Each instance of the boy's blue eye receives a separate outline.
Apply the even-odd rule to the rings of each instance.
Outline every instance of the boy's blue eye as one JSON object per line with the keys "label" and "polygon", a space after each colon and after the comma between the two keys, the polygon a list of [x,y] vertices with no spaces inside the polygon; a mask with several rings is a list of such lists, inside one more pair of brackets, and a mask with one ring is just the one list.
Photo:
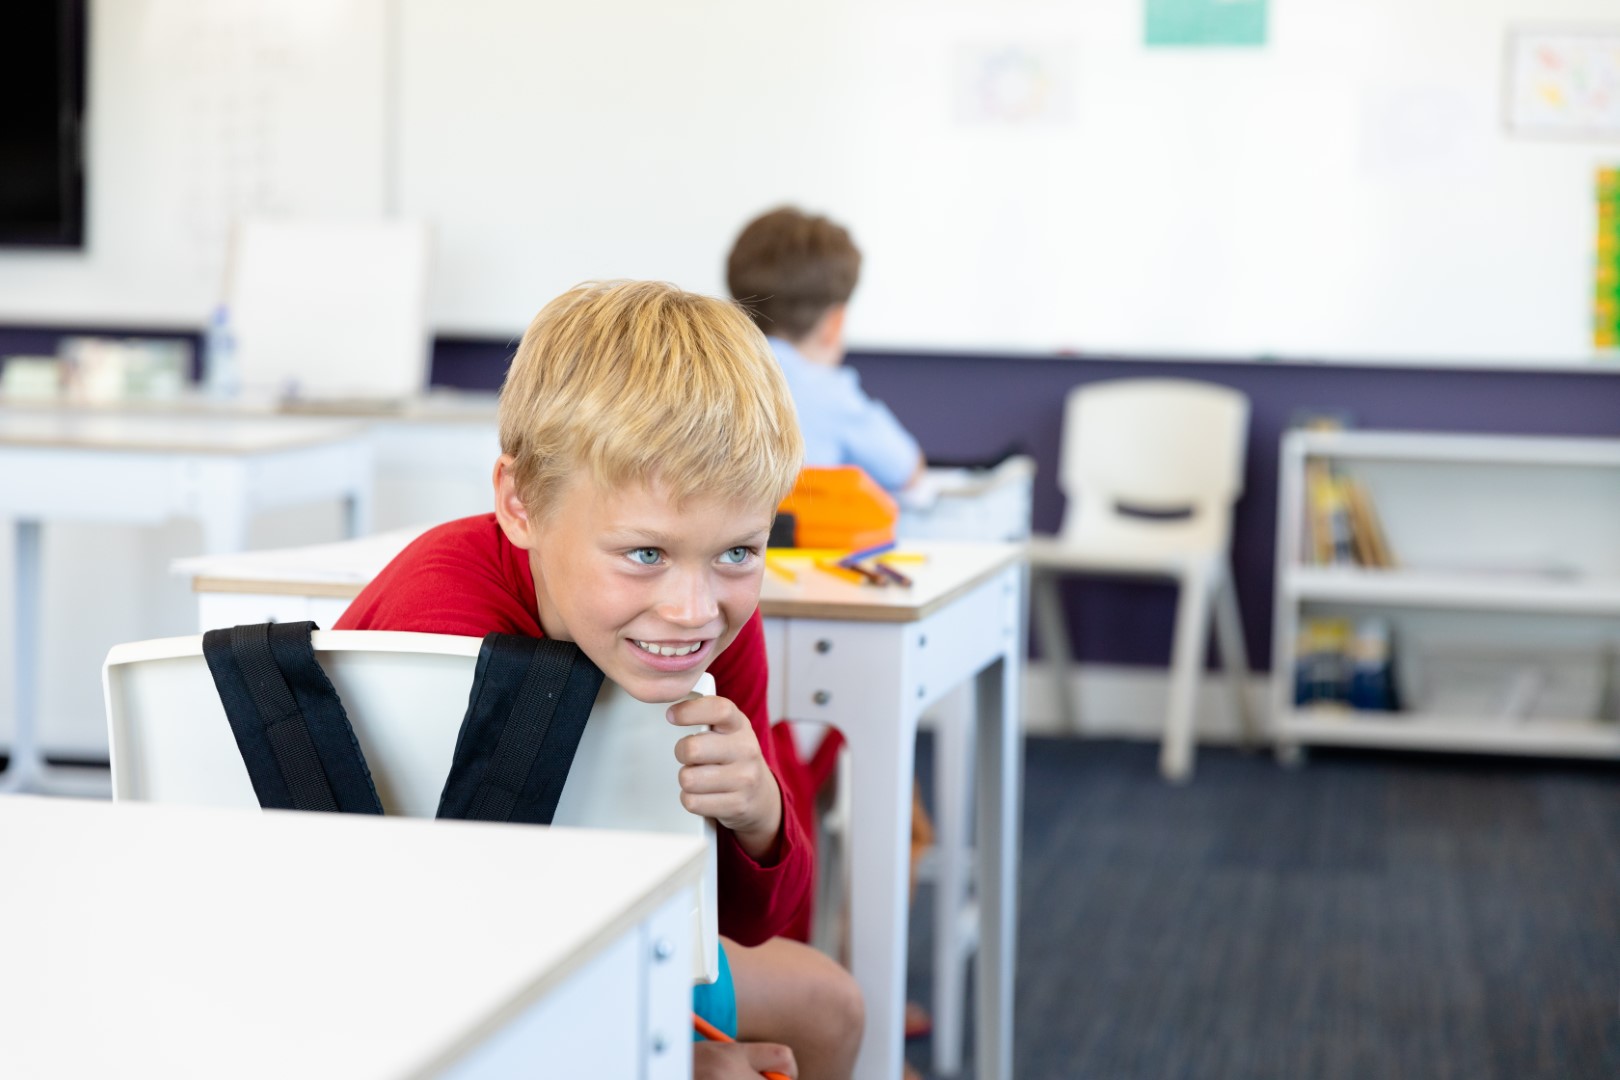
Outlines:
{"label": "boy's blue eye", "polygon": [[721,555],[721,562],[733,565],[745,564],[752,553],[752,549],[742,546],[729,549]]}
{"label": "boy's blue eye", "polygon": [[659,562],[661,554],[658,548],[636,548],[627,553],[629,559],[640,565],[650,566],[655,565]]}

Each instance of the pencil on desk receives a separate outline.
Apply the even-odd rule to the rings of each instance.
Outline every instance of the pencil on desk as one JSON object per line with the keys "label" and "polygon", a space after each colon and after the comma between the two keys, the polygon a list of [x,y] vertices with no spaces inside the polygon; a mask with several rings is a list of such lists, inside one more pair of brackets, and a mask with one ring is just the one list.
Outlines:
{"label": "pencil on desk", "polygon": [[894,583],[903,587],[909,587],[913,585],[913,579],[888,565],[881,559],[873,560],[873,566],[878,573],[886,577]]}
{"label": "pencil on desk", "polygon": [[829,559],[817,559],[814,564],[816,568],[837,577],[854,584],[864,584],[867,579],[855,570],[843,566]]}
{"label": "pencil on desk", "polygon": [[896,546],[894,541],[890,541],[865,548],[850,553],[838,560],[840,565],[851,566],[868,558],[890,551]]}
{"label": "pencil on desk", "polygon": [[765,566],[768,571],[788,582],[797,582],[798,576],[795,571],[785,566],[767,554],[765,561]]}
{"label": "pencil on desk", "polygon": [[857,563],[840,564],[862,576],[868,583],[882,587],[891,584],[891,579],[879,573],[870,567],[857,562]]}
{"label": "pencil on desk", "polygon": [[[694,1029],[707,1040],[725,1043],[736,1042],[731,1037],[710,1023],[694,1012],[692,1016]],[[778,1072],[766,1070],[761,1075],[767,1080],[789,1080],[786,1076]]]}

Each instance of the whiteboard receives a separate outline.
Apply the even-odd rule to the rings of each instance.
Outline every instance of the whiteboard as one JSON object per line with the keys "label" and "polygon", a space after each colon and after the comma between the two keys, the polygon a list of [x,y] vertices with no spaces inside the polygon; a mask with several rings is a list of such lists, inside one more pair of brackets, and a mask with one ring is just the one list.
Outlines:
{"label": "whiteboard", "polygon": [[[1620,21],[1614,0],[1272,0],[1268,46],[1262,49],[1145,49],[1141,3],[1110,0],[1023,3],[826,0],[811,7],[714,0],[698,7],[647,0],[600,4],[402,0],[401,206],[436,223],[441,270],[431,310],[441,331],[509,336],[554,293],[590,277],[661,277],[704,292],[723,292],[722,261],[733,234],[753,213],[790,200],[848,223],[867,256],[848,329],[857,345],[881,349],[1350,359],[1425,363],[1546,364],[1590,361],[1595,166],[1620,159],[1620,145],[1517,140],[1504,129],[1502,67],[1510,25]],[[1045,106],[1020,112],[1019,86],[997,89],[1008,58],[1034,69]]]}
{"label": "whiteboard", "polygon": [[211,308],[223,298],[228,245],[233,223],[243,216],[377,217],[385,212],[389,172],[387,55],[389,0],[91,0],[88,17],[87,238],[83,251],[0,251],[0,320],[33,324],[185,327],[201,329]]}

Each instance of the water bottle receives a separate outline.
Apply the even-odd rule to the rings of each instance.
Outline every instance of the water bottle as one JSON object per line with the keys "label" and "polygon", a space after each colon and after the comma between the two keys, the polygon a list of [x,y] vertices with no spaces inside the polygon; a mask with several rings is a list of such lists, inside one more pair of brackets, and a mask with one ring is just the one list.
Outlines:
{"label": "water bottle", "polygon": [[213,310],[207,328],[204,345],[204,382],[207,394],[215,399],[228,399],[236,397],[240,390],[240,379],[227,307],[221,303]]}

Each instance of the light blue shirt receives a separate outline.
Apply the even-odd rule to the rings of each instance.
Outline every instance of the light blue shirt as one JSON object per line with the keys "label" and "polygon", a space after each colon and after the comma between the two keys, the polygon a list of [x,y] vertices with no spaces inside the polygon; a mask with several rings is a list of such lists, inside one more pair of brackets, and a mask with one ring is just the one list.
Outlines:
{"label": "light blue shirt", "polygon": [[780,363],[792,394],[805,444],[805,466],[858,465],[886,489],[898,490],[913,476],[920,454],[919,445],[885,405],[868,397],[861,389],[857,372],[845,366],[830,367],[808,361],[792,344],[772,336],[767,340]]}

